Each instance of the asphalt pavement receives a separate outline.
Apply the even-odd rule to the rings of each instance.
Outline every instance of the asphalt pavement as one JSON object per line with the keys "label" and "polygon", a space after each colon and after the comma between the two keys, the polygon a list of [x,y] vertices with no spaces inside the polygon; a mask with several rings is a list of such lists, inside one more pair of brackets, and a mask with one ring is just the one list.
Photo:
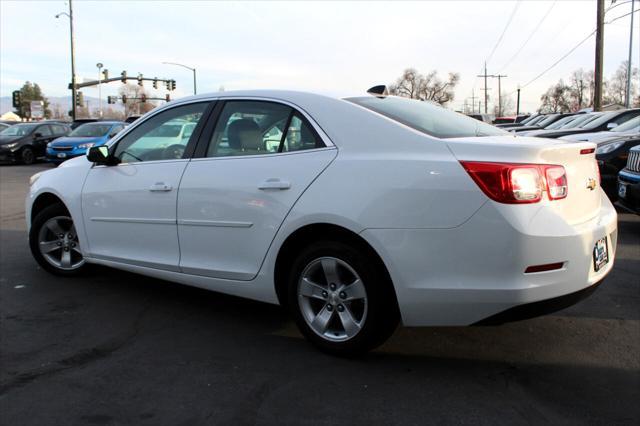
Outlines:
{"label": "asphalt pavement", "polygon": [[490,327],[399,328],[387,344],[364,358],[348,360],[322,354],[306,343],[281,308],[96,266],[86,277],[68,279],[53,276],[40,269],[30,255],[24,223],[24,200],[30,175],[52,166],[41,164],[30,166],[0,166],[0,425],[326,425],[525,424],[640,424],[640,217],[620,213],[617,263],[605,283],[589,298],[564,311],[531,320]]}

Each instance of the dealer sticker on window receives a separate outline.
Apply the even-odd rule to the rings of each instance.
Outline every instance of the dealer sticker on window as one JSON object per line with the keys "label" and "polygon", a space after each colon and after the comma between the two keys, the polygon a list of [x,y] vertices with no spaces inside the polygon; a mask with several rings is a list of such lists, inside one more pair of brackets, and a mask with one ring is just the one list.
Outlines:
{"label": "dealer sticker on window", "polygon": [[602,267],[608,263],[608,259],[607,238],[605,237],[596,242],[593,252],[594,266],[595,272],[599,271]]}

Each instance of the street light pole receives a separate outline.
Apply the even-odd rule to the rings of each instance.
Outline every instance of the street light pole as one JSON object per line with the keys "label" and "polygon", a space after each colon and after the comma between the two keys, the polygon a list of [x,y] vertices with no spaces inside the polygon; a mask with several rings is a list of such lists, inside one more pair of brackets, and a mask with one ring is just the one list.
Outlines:
{"label": "street light pole", "polygon": [[631,87],[632,55],[633,38],[634,10],[634,0],[631,0],[631,10],[632,12],[630,18],[631,22],[630,27],[629,52],[628,56],[627,73],[626,92],[626,96],[625,107],[630,109],[631,105]]}
{"label": "street light pole", "polygon": [[193,95],[197,94],[196,79],[196,69],[192,67],[187,66],[183,64],[176,63],[170,62],[162,62],[162,64],[174,65],[182,67],[191,70],[193,74]]}
{"label": "street light pole", "polygon": [[98,69],[98,88],[99,108],[99,117],[103,119],[103,111],[101,97],[101,90],[102,72],[103,64],[101,63],[97,63],[96,65]]}
{"label": "street light pole", "polygon": [[63,12],[59,13],[54,17],[58,18],[62,15],[66,15],[69,19],[70,25],[70,37],[71,59],[71,75],[72,105],[72,120],[76,120],[76,85],[75,62],[74,33],[73,24],[73,15],[72,0],[69,0],[69,13]]}

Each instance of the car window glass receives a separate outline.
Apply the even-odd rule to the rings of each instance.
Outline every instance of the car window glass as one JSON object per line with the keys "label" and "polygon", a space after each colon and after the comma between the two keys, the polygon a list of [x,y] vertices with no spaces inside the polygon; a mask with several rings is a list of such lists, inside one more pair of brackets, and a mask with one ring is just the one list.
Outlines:
{"label": "car window glass", "polygon": [[182,137],[185,133],[194,128],[202,117],[208,103],[197,103],[171,108],[153,116],[142,123],[121,139],[117,145],[114,154],[122,162],[132,162],[166,160],[182,158],[187,144],[193,134],[193,130],[189,133],[189,137]]}
{"label": "car window glass", "polygon": [[111,137],[113,137],[124,128],[124,125],[117,125],[115,126],[114,126],[109,135]]}
{"label": "car window glass", "polygon": [[207,157],[258,155],[273,153],[277,153],[283,137],[283,129],[292,112],[290,107],[273,102],[253,101],[228,101],[221,112],[209,144],[207,152]]}
{"label": "car window glass", "polygon": [[36,133],[40,133],[44,137],[53,135],[48,125],[42,125],[36,129]]}
{"label": "car window glass", "polygon": [[285,139],[280,150],[281,152],[285,152],[319,148],[324,146],[310,126],[298,113],[295,113],[291,119]]}
{"label": "car window glass", "polygon": [[393,120],[426,134],[440,138],[449,138],[471,136],[498,136],[510,134],[505,131],[491,125],[449,110],[441,106],[432,103],[393,96],[382,97],[368,96],[369,97],[346,98],[346,100],[383,115]]}

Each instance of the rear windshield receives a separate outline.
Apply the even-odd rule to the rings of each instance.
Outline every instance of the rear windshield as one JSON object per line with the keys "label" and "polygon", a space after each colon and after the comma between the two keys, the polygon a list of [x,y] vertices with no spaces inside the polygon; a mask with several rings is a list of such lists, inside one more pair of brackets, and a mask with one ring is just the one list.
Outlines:
{"label": "rear windshield", "polygon": [[429,135],[440,138],[510,135],[510,133],[470,117],[446,109],[440,106],[427,102],[392,96],[381,98],[373,96],[366,97],[346,98],[346,100],[383,115],[393,120]]}

